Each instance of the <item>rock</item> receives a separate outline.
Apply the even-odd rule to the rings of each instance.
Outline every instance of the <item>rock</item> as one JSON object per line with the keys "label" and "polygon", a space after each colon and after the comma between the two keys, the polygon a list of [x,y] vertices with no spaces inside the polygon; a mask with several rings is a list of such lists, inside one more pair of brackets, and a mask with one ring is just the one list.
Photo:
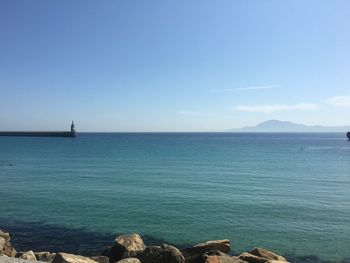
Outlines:
{"label": "rock", "polygon": [[123,235],[117,236],[115,240],[115,244],[111,247],[105,250],[102,254],[103,255],[109,257],[109,263],[113,263],[120,260],[124,258],[136,257],[136,255],[143,251],[146,247],[140,235],[136,234],[129,234],[127,235]]}
{"label": "rock", "polygon": [[207,252],[202,255],[201,263],[247,263],[237,257],[230,256],[226,254],[216,250],[212,250],[212,251]]}
{"label": "rock", "polygon": [[185,259],[181,252],[176,248],[172,246],[164,244],[161,246],[148,246],[144,251],[137,255],[137,258],[143,263],[185,263]]}
{"label": "rock", "polygon": [[[0,244],[0,254],[3,255],[10,257],[15,257],[16,253],[16,251],[13,247],[10,241],[10,234],[6,232],[5,232],[0,229],[0,239],[1,237]],[[5,242],[2,241],[5,240]]]}
{"label": "rock", "polygon": [[285,258],[275,253],[262,248],[253,248],[249,253],[256,256],[266,258],[270,260],[283,261],[288,261]]}
{"label": "rock", "polygon": [[117,262],[115,263],[141,263],[139,259],[135,258],[126,258],[128,259],[124,259]]}
{"label": "rock", "polygon": [[26,252],[21,253],[20,257],[19,258],[27,260],[36,261],[37,261],[37,259],[33,251],[31,250]]}
{"label": "rock", "polygon": [[37,260],[47,262],[53,261],[51,260],[55,257],[56,253],[52,253],[48,252],[44,251],[46,252],[34,252],[35,255]]}
{"label": "rock", "polygon": [[208,241],[204,243],[201,243],[189,248],[186,248],[181,251],[186,260],[186,263],[191,263],[196,262],[200,259],[203,254],[210,251],[215,250],[225,253],[231,252],[230,251],[230,244],[229,240],[225,239],[226,240],[220,240]]}
{"label": "rock", "polygon": [[116,244],[118,244],[123,247],[124,247],[126,251],[143,251],[146,247],[140,235],[136,234],[130,234],[128,235],[124,235],[118,236],[115,240]]}
{"label": "rock", "polygon": [[106,256],[92,256],[91,259],[99,263],[109,263],[109,258]]}
{"label": "rock", "polygon": [[[123,248],[118,245],[114,245],[114,246],[108,248],[104,251],[102,252],[102,256],[105,256],[109,258],[109,262],[112,263],[114,263],[122,259],[123,259],[123,255],[125,251],[124,250]],[[127,258],[129,253],[125,253],[128,254],[124,256],[124,259],[126,256]]]}
{"label": "rock", "polygon": [[9,241],[7,242],[6,242],[3,248],[2,254],[3,254],[9,257],[15,257],[17,252],[16,251],[13,247],[10,241]]}
{"label": "rock", "polygon": [[9,241],[10,241],[10,237],[9,233],[5,232],[0,229],[0,237],[4,238],[6,242]]}
{"label": "rock", "polygon": [[268,259],[266,258],[261,257],[253,255],[247,252],[245,252],[243,253],[238,256],[241,260],[246,261],[250,263],[264,263],[268,261]]}
{"label": "rock", "polygon": [[5,245],[6,241],[3,237],[0,237],[0,251],[2,251]]}
{"label": "rock", "polygon": [[97,261],[95,261],[87,257],[85,257],[77,255],[65,253],[57,253],[52,262],[53,263],[97,263]]}

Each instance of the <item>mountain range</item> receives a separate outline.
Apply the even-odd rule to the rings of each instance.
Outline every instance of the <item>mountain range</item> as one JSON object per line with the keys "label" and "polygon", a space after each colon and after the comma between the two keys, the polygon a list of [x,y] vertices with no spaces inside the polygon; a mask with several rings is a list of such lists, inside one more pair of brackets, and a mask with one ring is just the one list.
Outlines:
{"label": "mountain range", "polygon": [[227,131],[232,132],[345,132],[350,131],[350,126],[319,126],[321,125],[310,126],[302,124],[295,123],[287,121],[273,120],[269,120],[258,124],[255,126],[247,126],[242,128],[236,129],[231,129]]}

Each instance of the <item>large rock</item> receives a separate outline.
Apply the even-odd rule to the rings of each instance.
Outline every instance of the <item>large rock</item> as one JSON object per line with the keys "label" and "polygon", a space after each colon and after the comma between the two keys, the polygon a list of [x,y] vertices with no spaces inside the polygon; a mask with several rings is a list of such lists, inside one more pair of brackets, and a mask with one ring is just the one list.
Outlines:
{"label": "large rock", "polygon": [[126,258],[128,259],[124,259],[117,262],[115,263],[141,263],[139,259],[135,258]]}
{"label": "large rock", "polygon": [[164,244],[161,246],[148,246],[144,251],[137,255],[137,258],[143,263],[185,263],[185,259],[181,252],[176,248],[172,246]]}
{"label": "large rock", "polygon": [[250,263],[265,263],[270,260],[269,259],[253,255],[247,252],[245,252],[243,253],[238,256],[241,260],[246,261]]}
{"label": "large rock", "polygon": [[[0,229],[0,249],[0,255],[4,255],[10,257],[15,257],[16,253],[16,251],[13,247],[10,241],[10,234],[6,232],[5,232]],[[5,241],[5,242],[3,241],[4,239]]]}
{"label": "large rock", "polygon": [[262,248],[253,248],[249,253],[256,256],[266,258],[270,260],[283,261],[287,261],[284,257],[279,255],[275,253]]}
{"label": "large rock", "polygon": [[120,260],[124,258],[137,257],[135,256],[143,251],[144,251],[145,247],[146,247],[140,235],[136,234],[130,234],[126,235],[123,235],[117,236],[115,240],[115,244],[111,247],[105,250],[102,254],[103,255],[109,257],[109,263],[113,263]]}
{"label": "large rock", "polygon": [[52,262],[53,263],[97,263],[97,261],[95,261],[87,257],[85,257],[77,255],[65,253],[57,253]]}
{"label": "large rock", "polygon": [[105,256],[92,256],[91,259],[99,263],[109,263],[109,258]]}
{"label": "large rock", "polygon": [[46,251],[42,252],[34,252],[35,255],[37,260],[47,262],[53,261],[51,260],[55,257],[56,253],[51,253],[49,252]]}
{"label": "large rock", "polygon": [[10,234],[6,232],[5,232],[0,229],[0,237],[4,238],[6,242],[9,241],[10,241]]}
{"label": "large rock", "polygon": [[2,251],[5,245],[6,241],[3,237],[0,237],[0,251]]}
{"label": "large rock", "polygon": [[224,240],[220,240],[208,241],[204,243],[201,243],[189,248],[186,248],[181,251],[186,260],[186,263],[191,263],[198,262],[203,254],[210,251],[215,250],[225,253],[231,252],[230,251],[230,241],[226,239]]}
{"label": "large rock", "polygon": [[230,256],[226,254],[216,250],[212,250],[212,251],[207,252],[202,255],[202,259],[199,261],[202,263],[247,263],[237,257]]}
{"label": "large rock", "polygon": [[136,234],[130,234],[126,235],[121,235],[117,237],[116,236],[115,243],[119,245],[125,249],[125,251],[143,251],[145,248],[146,247],[140,235]]}
{"label": "large rock", "polygon": [[31,249],[30,251],[24,252],[22,252],[20,256],[19,257],[19,258],[27,260],[36,261],[37,261],[37,259],[33,251]]}

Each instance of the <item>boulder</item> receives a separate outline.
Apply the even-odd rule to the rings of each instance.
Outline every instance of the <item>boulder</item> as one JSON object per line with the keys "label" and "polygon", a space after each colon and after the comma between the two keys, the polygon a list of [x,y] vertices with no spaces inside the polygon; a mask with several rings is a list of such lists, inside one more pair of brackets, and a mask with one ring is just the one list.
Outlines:
{"label": "boulder", "polygon": [[37,260],[40,261],[48,262],[53,261],[51,260],[55,257],[56,253],[51,253],[46,251],[44,252],[34,252],[35,255]]}
{"label": "boulder", "polygon": [[[13,247],[10,241],[10,234],[6,232],[5,232],[0,229],[0,254],[3,255],[10,257],[15,257],[16,253],[17,253],[15,249]],[[4,241],[5,239],[5,243]]]}
{"label": "boulder", "polygon": [[109,263],[109,258],[106,256],[92,256],[91,259],[99,263]]}
{"label": "boulder", "polygon": [[129,234],[127,235],[123,235],[117,236],[115,240],[115,244],[111,247],[105,250],[102,254],[103,255],[109,257],[109,263],[113,263],[120,260],[124,258],[136,257],[136,255],[143,251],[146,247],[140,235],[136,234]]}
{"label": "boulder", "polygon": [[55,257],[53,259],[52,263],[96,263],[98,262],[91,259],[90,258],[72,254],[64,253],[57,253]]}
{"label": "boulder", "polygon": [[5,232],[0,229],[0,237],[4,238],[6,242],[9,241],[10,241],[10,237],[9,233]]}
{"label": "boulder", "polygon": [[253,248],[249,253],[256,256],[266,258],[270,260],[283,261],[288,261],[285,258],[275,253],[262,248]]}
{"label": "boulder", "polygon": [[143,251],[145,248],[146,247],[140,235],[136,234],[129,234],[127,235],[121,235],[116,237],[115,242],[115,243],[119,245],[125,249],[125,251]]}
{"label": "boulder", "polygon": [[9,241],[7,242],[6,242],[3,248],[2,253],[3,254],[9,257],[15,257],[17,252],[16,251],[13,247],[10,241]]}
{"label": "boulder", "polygon": [[33,251],[31,249],[30,251],[24,252],[22,252],[20,256],[19,257],[19,258],[27,260],[36,261],[37,261],[37,259]]}
{"label": "boulder", "polygon": [[237,257],[230,256],[226,254],[216,250],[212,250],[212,251],[207,252],[202,255],[202,259],[199,261],[202,263],[247,263]]}
{"label": "boulder", "polygon": [[128,259],[124,259],[117,262],[115,263],[141,263],[139,259],[135,258],[126,258]]}
{"label": "boulder", "polygon": [[241,260],[251,263],[265,263],[270,260],[269,259],[253,255],[247,252],[245,252],[243,253],[238,256]]}
{"label": "boulder", "polygon": [[137,258],[143,263],[185,263],[185,259],[181,252],[176,248],[172,246],[164,244],[161,246],[149,246],[142,252],[137,255]]}
{"label": "boulder", "polygon": [[220,240],[208,241],[204,243],[201,243],[189,248],[186,248],[181,251],[186,260],[186,263],[191,263],[198,262],[203,254],[210,251],[215,250],[225,253],[231,252],[230,251],[230,241],[226,239],[224,240]]}
{"label": "boulder", "polygon": [[2,251],[5,245],[6,241],[3,237],[0,237],[0,251]]}

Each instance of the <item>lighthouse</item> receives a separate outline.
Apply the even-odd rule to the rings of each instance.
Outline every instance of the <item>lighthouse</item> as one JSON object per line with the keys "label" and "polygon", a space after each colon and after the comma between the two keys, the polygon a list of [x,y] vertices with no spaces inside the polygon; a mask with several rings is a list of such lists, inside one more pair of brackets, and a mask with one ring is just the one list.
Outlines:
{"label": "lighthouse", "polygon": [[72,120],[71,129],[71,134],[75,137],[76,136],[76,132],[74,123]]}

